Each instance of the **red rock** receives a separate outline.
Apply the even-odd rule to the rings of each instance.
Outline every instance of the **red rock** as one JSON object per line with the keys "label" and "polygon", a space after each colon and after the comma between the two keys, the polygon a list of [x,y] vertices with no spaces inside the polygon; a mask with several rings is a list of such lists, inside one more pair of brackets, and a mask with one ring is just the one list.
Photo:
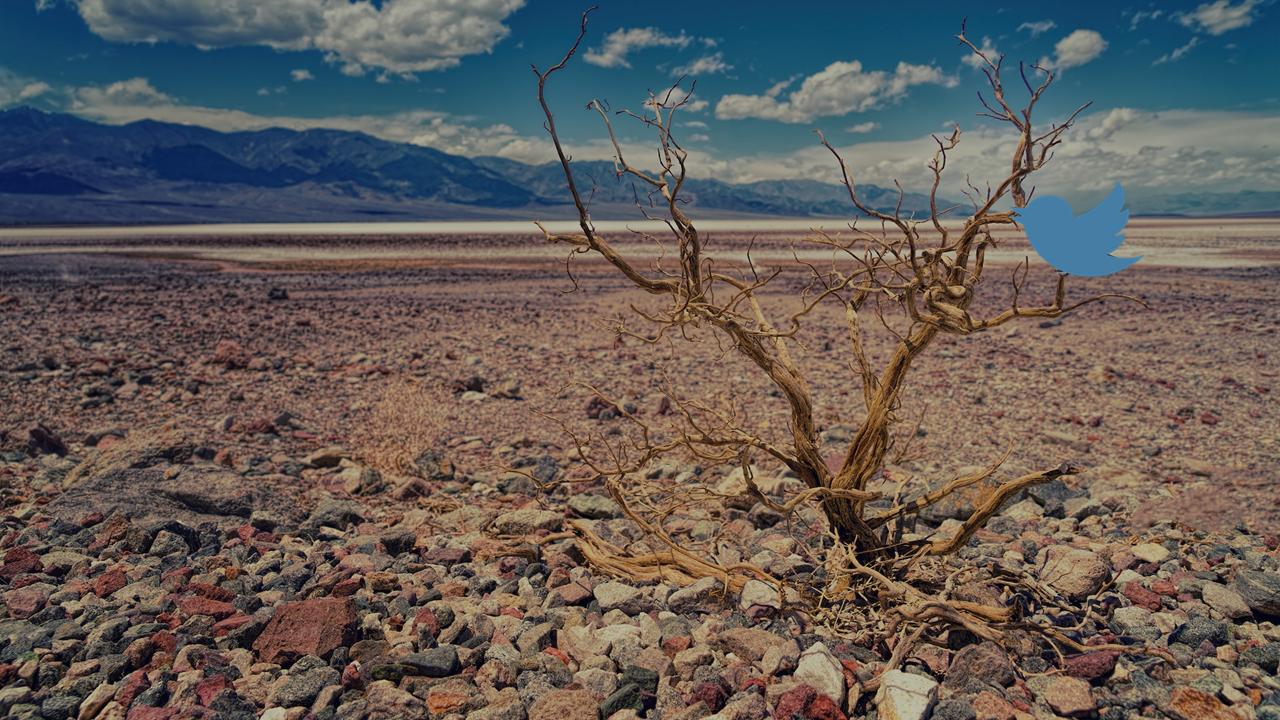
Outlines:
{"label": "red rock", "polygon": [[227,603],[231,602],[235,597],[234,593],[218,586],[204,583],[191,583],[186,586],[187,591],[197,596],[220,602]]}
{"label": "red rock", "polygon": [[663,641],[661,646],[664,653],[673,660],[678,653],[688,649],[692,641],[690,637],[682,635],[678,635],[669,638],[665,641]]}
{"label": "red rock", "polygon": [[95,580],[93,590],[94,594],[101,598],[104,598],[119,590],[128,584],[128,580],[123,571],[118,568],[112,568],[101,575]]}
{"label": "red rock", "polygon": [[231,604],[198,596],[180,598],[177,603],[182,612],[187,616],[202,615],[210,616],[218,620],[223,620],[236,614],[236,610]]}
{"label": "red rock", "polygon": [[349,598],[316,598],[283,605],[277,609],[273,618],[254,643],[253,647],[262,662],[279,664],[309,654],[327,658],[337,647],[350,645],[357,640],[358,621],[354,601]]}
{"label": "red rock", "polygon": [[240,344],[230,340],[222,340],[216,346],[210,363],[217,365],[223,365],[229,368],[245,368],[252,358],[246,350]]}
{"label": "red rock", "polygon": [[270,434],[277,434],[277,428],[271,421],[264,418],[256,418],[247,422],[244,426],[244,432],[247,434],[257,434],[261,433]]}
{"label": "red rock", "polygon": [[1177,597],[1178,592],[1174,583],[1168,580],[1159,580],[1152,583],[1152,591],[1160,595],[1170,597]]}
{"label": "red rock", "polygon": [[26,548],[16,547],[6,551],[4,558],[4,565],[0,570],[0,578],[11,580],[19,574],[38,573],[43,570],[43,565],[39,557]]}
{"label": "red rock", "polygon": [[1067,656],[1062,659],[1062,666],[1065,673],[1070,676],[1090,680],[1094,680],[1108,676],[1114,669],[1120,653],[1113,651],[1099,651]]}
{"label": "red rock", "polygon": [[806,715],[812,720],[847,720],[846,716],[826,694],[818,694],[810,704],[806,711]]}
{"label": "red rock", "polygon": [[29,617],[45,607],[48,602],[48,595],[45,591],[32,588],[26,588],[12,590],[5,594],[5,604],[12,618],[23,619]]}
{"label": "red rock", "polygon": [[150,688],[151,684],[150,680],[145,672],[139,670],[131,674],[126,680],[124,684],[115,696],[115,700],[125,707],[128,707],[136,697]]}
{"label": "red rock", "polygon": [[342,581],[336,584],[331,592],[331,596],[337,598],[344,598],[352,596],[363,586],[364,582],[363,578],[353,577]]}
{"label": "red rock", "polygon": [[579,582],[572,582],[558,587],[552,591],[562,597],[566,606],[582,605],[588,603],[592,597],[592,591]]}
{"label": "red rock", "polygon": [[1123,595],[1131,601],[1134,605],[1145,608],[1154,612],[1161,610],[1161,605],[1160,596],[1135,582],[1128,582],[1123,589]]}
{"label": "red rock", "polygon": [[711,709],[712,713],[718,713],[724,706],[727,696],[724,690],[719,685],[708,682],[704,682],[696,687],[690,697],[690,705],[700,701],[704,703]]}
{"label": "red rock", "polygon": [[543,653],[554,656],[564,662],[566,666],[570,665],[573,661],[562,651],[554,647],[550,647],[543,650]]}
{"label": "red rock", "polygon": [[341,678],[343,687],[348,690],[363,690],[365,686],[357,664],[352,662],[344,668]]}
{"label": "red rock", "polygon": [[1168,705],[1159,709],[1177,720],[1238,720],[1239,716],[1229,710],[1215,697],[1204,692],[1185,686],[1178,686],[1171,691]]}
{"label": "red rock", "polygon": [[161,630],[150,637],[157,652],[174,653],[177,647],[177,638],[172,634]]}
{"label": "red rock", "polygon": [[1219,418],[1215,415],[1211,413],[1205,413],[1200,416],[1200,420],[1203,424],[1210,425],[1215,425],[1219,422]]}
{"label": "red rock", "polygon": [[217,622],[212,629],[214,637],[221,637],[238,628],[253,621],[253,616],[247,615],[236,615]]}
{"label": "red rock", "polygon": [[82,528],[88,528],[98,524],[104,520],[104,516],[102,512],[97,511],[91,512],[83,516],[78,523]]}
{"label": "red rock", "polygon": [[215,696],[224,689],[233,688],[233,684],[225,674],[218,674],[206,678],[202,680],[197,684],[195,692],[201,704],[207,707]]}
{"label": "red rock", "polygon": [[802,684],[782,694],[774,711],[774,717],[790,719],[798,714],[802,716],[810,704],[818,694],[814,688],[806,684]]}

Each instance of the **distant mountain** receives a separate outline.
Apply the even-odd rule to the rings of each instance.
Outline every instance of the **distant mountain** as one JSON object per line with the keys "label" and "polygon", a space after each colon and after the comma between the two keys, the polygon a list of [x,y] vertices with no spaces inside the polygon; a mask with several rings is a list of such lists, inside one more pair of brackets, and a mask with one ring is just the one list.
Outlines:
{"label": "distant mountain", "polygon": [[[318,129],[299,131],[275,128],[254,132],[224,133],[201,127],[142,121],[122,126],[103,125],[71,116],[24,107],[0,112],[0,224],[267,222],[472,219],[568,219],[574,215],[559,163],[534,166],[496,157],[466,158],[415,145],[385,141],[357,132]],[[739,185],[712,180],[689,180],[685,187],[690,209],[704,219],[747,216],[848,217],[852,206],[843,187],[811,181],[768,181]],[[591,212],[599,219],[637,218],[634,200],[648,190],[614,177],[612,162],[573,162],[575,176],[585,193],[595,186]],[[891,210],[897,202],[897,191],[859,185],[860,198],[877,210]],[[903,200],[903,211],[927,211],[927,197],[909,193]]]}

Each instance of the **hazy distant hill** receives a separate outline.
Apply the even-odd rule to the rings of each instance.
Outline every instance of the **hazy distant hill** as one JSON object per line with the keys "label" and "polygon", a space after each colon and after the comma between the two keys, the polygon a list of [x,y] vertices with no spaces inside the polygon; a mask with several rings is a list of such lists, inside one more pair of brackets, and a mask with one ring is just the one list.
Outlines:
{"label": "hazy distant hill", "polygon": [[[383,141],[361,133],[319,129],[304,131],[273,129],[254,132],[222,133],[205,128],[148,121],[112,126],[24,107],[0,113],[0,223],[298,222],[305,221],[571,218],[570,200],[559,164],[530,165],[495,157],[467,159],[420,146]],[[702,217],[779,216],[849,216],[851,206],[842,187],[810,181],[774,181],[735,185],[712,180],[694,180],[687,183],[687,196]],[[631,184],[613,178],[611,162],[574,162],[575,173],[586,191],[596,181],[592,212],[600,219],[637,217]],[[897,192],[863,185],[859,192],[876,209],[892,209]],[[903,210],[925,210],[928,201],[923,195],[907,195]]]}
{"label": "hazy distant hill", "polygon": [[[530,165],[497,157],[466,158],[411,144],[389,142],[356,132],[319,129],[296,131],[278,128],[252,132],[223,133],[206,128],[146,121],[116,127],[23,107],[0,112],[0,224],[51,224],[249,222],[328,222],[380,220],[569,219],[574,216],[559,164]],[[702,219],[771,216],[806,217],[852,217],[852,206],[843,187],[809,180],[784,180],[734,184],[711,180],[689,180],[685,189],[689,210]],[[1129,204],[1134,214],[1196,215],[1259,214],[1280,211],[1280,192],[1142,194],[1136,187]],[[632,182],[615,179],[611,162],[573,162],[574,172],[585,194],[596,183],[591,209],[597,220],[638,218]],[[891,211],[898,199],[896,190],[861,184],[859,197],[876,210]],[[901,204],[904,214],[926,215],[927,197],[908,193]],[[647,188],[637,186],[642,202]]]}

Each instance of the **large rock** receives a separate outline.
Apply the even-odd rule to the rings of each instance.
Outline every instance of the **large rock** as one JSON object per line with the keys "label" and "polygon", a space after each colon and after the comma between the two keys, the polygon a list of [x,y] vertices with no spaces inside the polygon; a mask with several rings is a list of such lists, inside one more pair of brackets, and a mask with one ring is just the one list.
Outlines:
{"label": "large rock", "polygon": [[1217,698],[1202,691],[1180,685],[1171,691],[1169,703],[1161,708],[1166,714],[1178,720],[1239,720],[1240,716],[1234,713],[1220,702]]}
{"label": "large rock", "polygon": [[944,683],[949,688],[961,688],[974,679],[983,685],[995,685],[1007,687],[1013,684],[1017,678],[1016,671],[1005,650],[995,643],[988,641],[979,644],[966,646],[956,653],[949,665]]}
{"label": "large rock", "polygon": [[137,523],[175,520],[193,528],[203,522],[214,522],[223,530],[244,525],[255,510],[271,511],[293,525],[304,517],[296,501],[296,479],[281,475],[256,476],[250,480],[222,468],[184,467],[171,478],[158,468],[110,470],[80,481],[72,492],[65,492],[44,507],[43,511],[72,523],[89,513],[99,511],[108,516],[119,514]]}
{"label": "large rock", "polygon": [[541,529],[552,531],[559,530],[563,522],[563,516],[558,513],[542,510],[532,507],[528,507],[498,516],[494,521],[494,528],[499,534],[521,536],[531,534]]}
{"label": "large rock", "polygon": [[172,429],[164,430],[152,428],[136,430],[129,434],[128,438],[112,445],[104,451],[91,451],[86,459],[63,479],[63,487],[71,487],[83,481],[109,472],[153,467],[157,465],[183,462],[191,457],[198,443],[189,433],[183,430]]}
{"label": "large rock", "polygon": [[1039,573],[1041,580],[1073,600],[1080,600],[1097,592],[1110,577],[1111,567],[1090,551],[1063,545],[1053,545],[1046,549]]}
{"label": "large rock", "polygon": [[599,704],[588,690],[582,689],[569,690],[565,689],[558,689],[544,694],[532,703],[528,710],[528,720],[600,720]]}
{"label": "large rock", "polygon": [[1074,677],[1059,677],[1051,680],[1043,694],[1043,700],[1059,715],[1065,717],[1078,717],[1093,716],[1096,710],[1096,702],[1092,695],[1090,683]]}
{"label": "large rock", "polygon": [[1206,582],[1202,587],[1202,598],[1204,603],[1224,616],[1232,620],[1252,616],[1250,607],[1239,593],[1218,583]]}
{"label": "large rock", "polygon": [[1239,570],[1236,576],[1236,590],[1254,612],[1270,615],[1280,615],[1280,573],[1263,571]]}
{"label": "large rock", "polygon": [[602,611],[607,612],[614,609],[620,610],[628,615],[632,616],[654,609],[655,605],[653,599],[645,596],[637,589],[620,582],[613,581],[600,584],[594,590],[594,596],[599,603]]}
{"label": "large rock", "polygon": [[741,659],[751,662],[759,662],[770,648],[787,642],[779,636],[764,630],[755,628],[733,628],[719,633],[716,638],[716,643],[722,651],[733,653]]}
{"label": "large rock", "polygon": [[897,670],[893,670],[882,674],[880,687],[875,696],[879,720],[926,720],[937,701],[938,683],[928,678]]}
{"label": "large rock", "polygon": [[668,605],[672,612],[683,614],[691,612],[713,612],[724,605],[725,589],[723,583],[718,579],[711,577],[699,579],[694,583],[671,594],[667,599]]}
{"label": "large rock", "polygon": [[810,686],[829,697],[838,706],[843,706],[845,697],[845,678],[842,664],[826,647],[824,643],[818,642],[802,653],[794,675],[795,679]]}
{"label": "large rock", "polygon": [[317,598],[288,604],[277,608],[272,619],[253,644],[261,662],[285,664],[308,654],[328,658],[338,647],[351,645],[357,638],[358,621],[353,598]]}

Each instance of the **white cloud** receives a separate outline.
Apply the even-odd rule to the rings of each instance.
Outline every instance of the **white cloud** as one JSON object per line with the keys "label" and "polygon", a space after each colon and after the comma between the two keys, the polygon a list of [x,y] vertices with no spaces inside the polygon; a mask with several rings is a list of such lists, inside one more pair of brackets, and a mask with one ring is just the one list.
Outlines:
{"label": "white cloud", "polygon": [[300,82],[314,79],[314,75],[307,69],[296,69],[291,71],[291,77],[294,82]]}
{"label": "white cloud", "polygon": [[18,94],[17,100],[22,101],[27,100],[47,93],[53,88],[45,82],[33,82],[24,86]]}
{"label": "white cloud", "polygon": [[713,55],[703,56],[686,65],[675,68],[670,72],[671,76],[694,75],[704,75],[722,73],[734,67],[723,62],[723,52],[718,52]]}
{"label": "white cloud", "polygon": [[1045,20],[1036,22],[1024,22],[1016,29],[1019,31],[1027,30],[1033,39],[1034,38],[1058,26],[1053,20]]}
{"label": "white cloud", "polygon": [[[965,64],[977,70],[986,67],[986,61],[980,56],[971,50],[962,56],[961,61]],[[993,45],[989,37],[984,36],[981,51],[991,63],[995,63],[999,60],[1000,54],[998,50]]]}
{"label": "white cloud", "polygon": [[1147,19],[1155,20],[1163,15],[1163,10],[1155,10],[1153,11],[1139,11],[1134,13],[1131,19],[1130,30],[1134,30],[1143,21]]}
{"label": "white cloud", "polygon": [[1229,0],[1217,0],[1217,2],[1202,4],[1192,13],[1178,13],[1176,17],[1180,23],[1187,27],[1217,36],[1229,31],[1250,25],[1254,21],[1253,9],[1261,4],[1261,0],[1244,0],[1238,5],[1231,5]]}
{"label": "white cloud", "polygon": [[526,0],[386,0],[379,7],[367,1],[331,0],[216,0],[72,0],[92,32],[108,40],[122,42],[152,42],[171,41],[209,48],[259,44],[281,50],[319,50],[349,74],[362,74],[368,68],[380,68],[400,75],[457,66],[463,56],[488,52],[511,31],[502,22]]}
{"label": "white cloud", "polygon": [[1199,44],[1200,36],[1192,36],[1189,42],[1185,45],[1163,55],[1152,63],[1152,67],[1169,62],[1175,62]]}
{"label": "white cloud", "polygon": [[[656,102],[664,108],[672,108],[681,102],[688,100],[679,110],[698,113],[708,108],[709,102],[698,98],[696,94],[692,94],[680,87],[674,87],[654,94]],[[653,102],[646,98],[641,104],[648,109],[653,110]]]}
{"label": "white cloud", "polygon": [[860,61],[832,63],[820,72],[805,79],[798,90],[793,91],[785,102],[779,102],[777,98],[790,81],[773,86],[763,96],[733,94],[723,96],[716,107],[716,117],[722,119],[760,118],[776,120],[786,123],[805,123],[822,116],[839,116],[854,112],[862,112],[880,107],[886,102],[900,100],[911,86],[928,83],[951,87],[959,82],[934,66],[916,65],[900,62],[893,73],[882,71],[864,72]]}
{"label": "white cloud", "polygon": [[696,133],[688,136],[687,141],[694,142],[707,141],[710,139],[708,135],[704,134]]}
{"label": "white cloud", "polygon": [[1049,69],[1062,70],[1083,65],[1095,59],[1108,47],[1109,43],[1096,31],[1084,29],[1078,29],[1058,42],[1055,46],[1055,56],[1051,59],[1046,57],[1040,61],[1041,65]]}
{"label": "white cloud", "polygon": [[845,131],[850,133],[861,134],[868,133],[881,128],[879,123],[868,121],[851,126],[846,128]]}
{"label": "white cloud", "polygon": [[683,49],[695,40],[682,32],[677,36],[670,36],[653,27],[641,28],[619,29],[606,37],[602,47],[587,49],[583,59],[591,64],[603,67],[631,67],[625,57],[632,52],[649,47],[677,47]]}
{"label": "white cloud", "polygon": [[708,126],[705,122],[699,121],[686,121],[679,124],[688,127],[703,128],[707,128]]}

